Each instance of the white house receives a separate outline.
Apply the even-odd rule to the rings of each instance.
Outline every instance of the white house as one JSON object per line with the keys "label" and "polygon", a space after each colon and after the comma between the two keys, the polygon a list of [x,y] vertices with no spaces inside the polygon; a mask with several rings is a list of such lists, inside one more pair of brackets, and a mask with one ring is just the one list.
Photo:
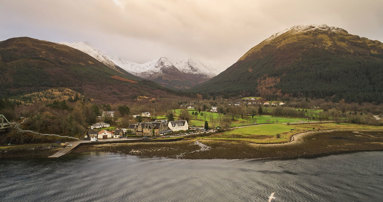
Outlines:
{"label": "white house", "polygon": [[90,141],[93,142],[97,142],[98,141],[97,134],[95,135],[91,134],[93,135],[90,135]]}
{"label": "white house", "polygon": [[94,142],[98,140],[98,135],[97,131],[91,130],[88,131],[88,135],[89,137],[91,142]]}
{"label": "white house", "polygon": [[150,118],[151,117],[151,113],[149,112],[143,112],[140,114],[133,115],[132,114],[133,118],[142,117]]}
{"label": "white house", "polygon": [[213,106],[212,106],[210,111],[215,113],[218,112],[217,107]]}
{"label": "white house", "polygon": [[112,138],[113,134],[113,133],[106,130],[102,130],[98,132],[98,139],[107,139]]}
{"label": "white house", "polygon": [[93,131],[93,129],[97,129],[102,128],[110,127],[110,124],[102,122],[97,122],[99,123],[96,123],[90,126],[92,127],[90,127]]}
{"label": "white house", "polygon": [[142,112],[141,115],[141,117],[151,117],[151,113],[149,112]]}
{"label": "white house", "polygon": [[185,120],[179,120],[177,121],[170,121],[168,124],[169,129],[173,131],[173,132],[180,131],[187,131],[188,129],[188,122]]}
{"label": "white house", "polygon": [[107,117],[114,118],[115,112],[116,111],[104,111],[102,112],[102,116],[103,118]]}

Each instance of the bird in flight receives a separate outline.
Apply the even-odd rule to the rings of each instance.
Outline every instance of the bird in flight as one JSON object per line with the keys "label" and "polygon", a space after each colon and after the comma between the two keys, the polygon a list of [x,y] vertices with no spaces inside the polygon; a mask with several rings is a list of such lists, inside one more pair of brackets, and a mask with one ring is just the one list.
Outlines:
{"label": "bird in flight", "polygon": [[268,202],[272,202],[273,199],[277,199],[274,197],[275,192],[273,192],[269,197]]}

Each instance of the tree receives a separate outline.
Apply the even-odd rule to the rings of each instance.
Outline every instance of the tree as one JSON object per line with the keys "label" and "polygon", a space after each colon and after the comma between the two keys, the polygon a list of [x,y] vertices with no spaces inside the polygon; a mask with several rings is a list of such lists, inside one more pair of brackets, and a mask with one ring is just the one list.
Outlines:
{"label": "tree", "polygon": [[221,119],[220,124],[221,127],[225,129],[226,129],[230,127],[232,122],[231,118],[227,117],[223,117],[223,119]]}
{"label": "tree", "polygon": [[263,110],[261,105],[259,105],[258,110],[258,114],[261,115],[263,114]]}
{"label": "tree", "polygon": [[168,121],[174,121],[174,117],[173,113],[169,113],[167,116]]}
{"label": "tree", "polygon": [[136,121],[140,123],[141,121],[142,123],[142,117],[141,116],[137,116],[136,119]]}
{"label": "tree", "polygon": [[210,129],[209,128],[208,122],[206,121],[205,120],[204,129],[206,130]]}
{"label": "tree", "polygon": [[104,104],[103,107],[104,110],[107,111],[111,111],[111,107],[110,104]]}
{"label": "tree", "polygon": [[189,121],[191,118],[189,112],[186,110],[182,110],[180,116],[179,115],[180,119]]}
{"label": "tree", "polygon": [[122,105],[118,107],[118,110],[122,117],[123,116],[127,115],[131,112],[130,111],[129,107],[125,105]]}
{"label": "tree", "polygon": [[99,107],[97,105],[93,104],[91,108],[93,112],[93,114],[94,112],[96,116],[102,115],[100,113]]}

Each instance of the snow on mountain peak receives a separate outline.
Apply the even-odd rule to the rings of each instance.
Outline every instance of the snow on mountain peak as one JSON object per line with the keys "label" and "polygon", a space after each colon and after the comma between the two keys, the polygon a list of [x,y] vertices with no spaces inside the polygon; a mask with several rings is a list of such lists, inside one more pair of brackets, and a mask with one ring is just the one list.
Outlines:
{"label": "snow on mountain peak", "polygon": [[113,61],[119,66],[125,70],[136,75],[142,75],[144,72],[145,74],[152,73],[160,73],[164,69],[175,68],[179,71],[186,73],[197,74],[204,74],[210,77],[216,75],[211,71],[204,65],[200,62],[192,59],[186,59],[180,60],[170,59],[166,57],[160,57],[160,58],[141,64],[132,62],[119,58],[112,58]]}
{"label": "snow on mountain peak", "polygon": [[265,41],[269,41],[272,40],[283,34],[288,32],[293,33],[299,33],[313,31],[317,30],[320,31],[336,32],[340,32],[347,33],[347,31],[341,28],[325,25],[327,24],[324,24],[320,25],[297,25],[287,29],[281,32],[274,34]]}
{"label": "snow on mountain peak", "polygon": [[79,50],[89,55],[97,60],[102,63],[112,68],[116,69],[116,66],[120,67],[126,71],[141,77],[144,72],[146,74],[161,73],[163,69],[175,68],[180,71],[185,73],[198,74],[204,74],[210,77],[212,77],[216,74],[206,66],[200,62],[196,60],[190,58],[181,60],[170,59],[166,57],[162,57],[142,64],[138,63],[132,62],[123,58],[115,57],[109,57],[105,55],[100,51],[95,49],[86,43],[84,42],[64,42],[60,43]]}
{"label": "snow on mountain peak", "polygon": [[108,57],[103,54],[98,50],[95,49],[86,43],[84,42],[63,42],[60,44],[66,45],[73,48],[81,51],[89,55],[97,60],[102,63],[108,66],[108,67],[115,68],[115,65],[113,61]]}

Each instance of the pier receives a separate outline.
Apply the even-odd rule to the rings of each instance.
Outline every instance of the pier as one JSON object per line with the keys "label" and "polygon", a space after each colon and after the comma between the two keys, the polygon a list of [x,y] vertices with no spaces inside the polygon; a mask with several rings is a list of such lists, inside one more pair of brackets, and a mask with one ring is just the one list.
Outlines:
{"label": "pier", "polygon": [[83,144],[99,144],[118,143],[135,142],[139,142],[144,140],[144,138],[121,138],[119,139],[112,139],[100,140],[96,142],[86,141],[87,140],[80,141],[76,141],[68,143],[69,144],[65,147],[61,149],[54,154],[48,157],[49,158],[59,158],[69,153],[80,145]]}

